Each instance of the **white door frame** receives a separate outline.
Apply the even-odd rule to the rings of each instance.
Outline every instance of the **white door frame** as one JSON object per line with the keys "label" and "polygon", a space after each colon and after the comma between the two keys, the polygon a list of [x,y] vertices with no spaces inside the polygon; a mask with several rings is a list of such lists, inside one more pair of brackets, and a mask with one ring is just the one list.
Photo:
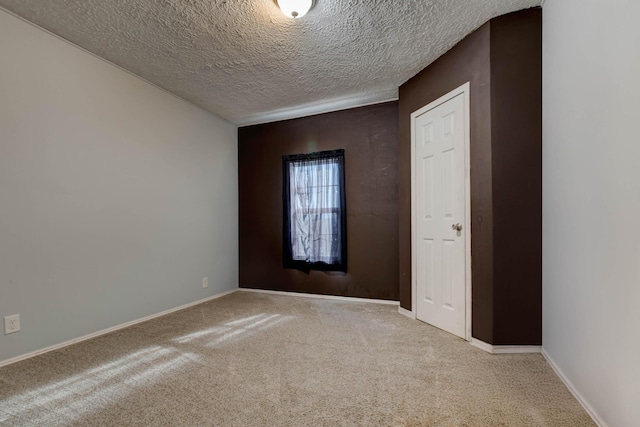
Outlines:
{"label": "white door frame", "polygon": [[466,326],[465,330],[466,340],[470,341],[472,337],[471,332],[472,323],[471,318],[472,313],[471,272],[471,214],[470,209],[471,205],[470,188],[470,81],[412,113],[411,118],[411,261],[412,265],[411,272],[412,291],[411,316],[416,319],[417,311],[417,245],[415,234],[417,229],[416,194],[416,181],[415,152],[416,138],[415,121],[417,117],[457,96],[462,94],[464,98],[464,126],[465,186],[465,211],[464,226],[466,231],[465,236],[465,307]]}

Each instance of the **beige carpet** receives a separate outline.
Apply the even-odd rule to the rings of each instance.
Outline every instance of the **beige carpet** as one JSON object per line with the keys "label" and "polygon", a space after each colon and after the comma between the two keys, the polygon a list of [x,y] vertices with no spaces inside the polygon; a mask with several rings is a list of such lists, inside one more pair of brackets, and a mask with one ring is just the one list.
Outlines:
{"label": "beige carpet", "polygon": [[110,425],[117,426],[205,426],[580,426],[595,425],[540,355],[489,355],[459,339],[427,325],[399,315],[395,306],[237,292],[232,295],[0,369],[0,426]]}

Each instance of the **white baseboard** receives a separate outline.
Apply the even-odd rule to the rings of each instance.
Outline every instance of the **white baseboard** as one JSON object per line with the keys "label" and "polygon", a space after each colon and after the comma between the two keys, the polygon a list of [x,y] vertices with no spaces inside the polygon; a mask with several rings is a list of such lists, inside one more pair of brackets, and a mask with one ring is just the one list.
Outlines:
{"label": "white baseboard", "polygon": [[472,338],[469,342],[471,345],[489,353],[492,354],[492,348],[493,346],[480,340],[478,340],[474,338]]}
{"label": "white baseboard", "polygon": [[491,354],[517,354],[540,353],[542,352],[542,346],[522,345],[492,345],[472,337],[470,344],[474,346]]}
{"label": "white baseboard", "polygon": [[237,289],[219,293],[219,294],[189,303],[154,314],[135,320],[89,334],[32,352],[1,361],[0,362],[0,367],[8,365],[27,359],[49,352],[74,344],[100,336],[112,332],[122,329],[159,317],[181,310],[200,304],[237,292]]}
{"label": "white baseboard", "polygon": [[607,427],[607,425],[598,415],[594,409],[587,401],[578,391],[575,387],[562,371],[551,357],[543,347],[542,354],[545,358],[551,367],[558,376],[576,399],[581,405],[589,415],[597,426],[602,427]]}
{"label": "white baseboard", "polygon": [[416,319],[416,315],[414,311],[411,311],[403,308],[399,306],[398,309],[399,314],[400,314],[414,320]]}
{"label": "white baseboard", "polygon": [[261,293],[268,294],[300,297],[324,299],[353,302],[360,302],[399,306],[399,301],[384,300],[353,297],[348,297],[328,295],[292,292],[286,291],[279,291],[245,288],[239,288],[238,291],[245,292]]}

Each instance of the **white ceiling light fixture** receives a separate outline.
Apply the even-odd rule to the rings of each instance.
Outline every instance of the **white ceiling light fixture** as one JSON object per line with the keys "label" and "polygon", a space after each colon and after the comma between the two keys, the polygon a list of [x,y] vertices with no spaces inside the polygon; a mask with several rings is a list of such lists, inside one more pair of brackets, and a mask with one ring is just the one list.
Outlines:
{"label": "white ceiling light fixture", "polygon": [[314,0],[275,0],[277,4],[283,13],[287,16],[293,18],[300,18],[306,14],[314,5]]}

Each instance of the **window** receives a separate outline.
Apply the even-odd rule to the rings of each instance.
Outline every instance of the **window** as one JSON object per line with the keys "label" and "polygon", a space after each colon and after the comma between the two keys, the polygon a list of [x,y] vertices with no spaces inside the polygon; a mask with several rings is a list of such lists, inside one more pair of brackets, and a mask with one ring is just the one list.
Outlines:
{"label": "window", "polygon": [[344,150],[335,150],[315,153],[283,156],[283,215],[284,219],[283,236],[284,267],[305,270],[346,271],[346,200],[344,186]]}

